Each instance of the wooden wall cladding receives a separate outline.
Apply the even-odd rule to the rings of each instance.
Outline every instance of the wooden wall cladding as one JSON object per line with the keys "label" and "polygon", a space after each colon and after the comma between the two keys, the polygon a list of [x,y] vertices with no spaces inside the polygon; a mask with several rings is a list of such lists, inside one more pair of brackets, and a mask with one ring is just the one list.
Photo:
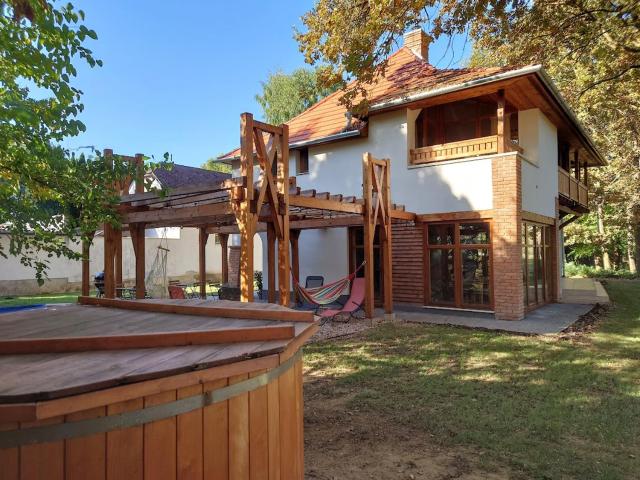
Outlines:
{"label": "wooden wall cladding", "polygon": [[419,304],[424,305],[424,254],[425,246],[423,236],[423,224],[411,222],[393,224],[393,256],[392,260],[393,278],[393,302]]}
{"label": "wooden wall cladding", "polygon": [[[35,479],[58,480],[90,479],[97,480],[146,479],[150,480],[199,479],[265,479],[303,479],[303,426],[302,359],[298,356],[292,366],[265,385],[222,401],[175,416],[137,426],[58,441],[0,449],[0,480],[30,480]],[[117,403],[35,422],[10,423],[0,424],[0,430],[57,424],[136,411],[223,388],[267,372],[260,370]],[[287,360],[281,354],[281,363]]]}

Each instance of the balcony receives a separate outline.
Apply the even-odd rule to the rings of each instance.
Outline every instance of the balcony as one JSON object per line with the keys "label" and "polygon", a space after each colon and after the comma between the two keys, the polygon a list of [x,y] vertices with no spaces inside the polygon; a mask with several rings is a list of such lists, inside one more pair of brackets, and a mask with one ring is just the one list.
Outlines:
{"label": "balcony", "polygon": [[[488,136],[455,142],[412,149],[410,151],[410,164],[415,165],[428,164],[442,161],[495,154],[498,154],[498,135]],[[521,147],[509,141],[506,151],[522,151]]]}
{"label": "balcony", "polygon": [[558,167],[558,186],[560,198],[560,202],[569,206],[576,206],[583,207],[584,209],[588,208],[588,190],[586,185],[581,182],[561,167]]}

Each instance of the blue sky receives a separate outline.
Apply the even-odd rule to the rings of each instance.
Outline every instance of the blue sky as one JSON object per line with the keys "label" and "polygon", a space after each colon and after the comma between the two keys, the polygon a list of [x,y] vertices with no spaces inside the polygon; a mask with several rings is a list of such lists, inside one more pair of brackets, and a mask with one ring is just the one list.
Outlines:
{"label": "blue sky", "polygon": [[[160,158],[164,152],[170,152],[175,163],[198,166],[209,158],[236,147],[239,141],[239,114],[247,110],[260,119],[262,112],[254,97],[270,72],[281,70],[288,72],[305,64],[293,36],[293,26],[301,26],[300,17],[314,5],[312,1],[295,0],[227,2],[109,1],[82,0],[73,3],[86,12],[86,25],[97,32],[98,40],[87,44],[104,63],[104,67],[92,69],[78,63],[78,76],[74,83],[84,92],[83,101],[85,109],[80,118],[88,129],[83,135],[66,140],[65,147],[72,149],[89,145],[99,148],[113,148],[116,153],[129,154],[142,153]],[[449,66],[452,52],[446,52],[447,42],[444,38],[431,47],[430,58],[438,66]],[[457,39],[455,57],[461,56],[463,42]]]}

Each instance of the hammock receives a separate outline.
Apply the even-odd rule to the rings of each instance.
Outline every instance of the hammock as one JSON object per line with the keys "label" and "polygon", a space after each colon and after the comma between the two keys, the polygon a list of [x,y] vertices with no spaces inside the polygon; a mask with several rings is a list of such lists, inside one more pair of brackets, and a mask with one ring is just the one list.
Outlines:
{"label": "hammock", "polygon": [[168,243],[166,235],[166,228],[164,228],[161,236],[160,243],[157,248],[156,254],[151,267],[145,281],[146,295],[148,295],[152,298],[166,298],[168,293],[167,286],[167,255],[170,250],[168,248]]}
{"label": "hammock", "polygon": [[343,278],[323,286],[309,288],[305,288],[300,285],[296,278],[292,275],[295,289],[303,300],[309,303],[317,305],[327,305],[333,303],[341,296],[343,291],[350,286],[351,281],[354,279],[358,271],[364,266],[366,262],[363,262],[354,272]]}

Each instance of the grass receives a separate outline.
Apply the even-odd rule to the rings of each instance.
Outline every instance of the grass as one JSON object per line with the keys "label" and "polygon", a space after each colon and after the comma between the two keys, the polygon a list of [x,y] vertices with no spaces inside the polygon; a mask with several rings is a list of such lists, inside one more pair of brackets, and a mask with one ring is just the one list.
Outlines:
{"label": "grass", "polygon": [[0,307],[7,307],[22,306],[38,304],[69,303],[73,303],[77,302],[77,298],[80,294],[80,292],[75,292],[77,293],[44,294],[25,296],[20,296],[0,297]]}
{"label": "grass", "polygon": [[640,281],[609,281],[607,288],[615,306],[596,333],[572,340],[557,338],[527,337],[438,326],[410,326],[387,324],[370,331],[362,338],[311,345],[305,349],[306,373],[312,377],[329,378],[333,387],[357,392],[349,406],[370,412],[372,422],[378,416],[422,430],[443,445],[471,446],[482,453],[482,464],[487,466],[507,466],[519,476],[528,478],[615,479],[637,478],[640,467]]}

